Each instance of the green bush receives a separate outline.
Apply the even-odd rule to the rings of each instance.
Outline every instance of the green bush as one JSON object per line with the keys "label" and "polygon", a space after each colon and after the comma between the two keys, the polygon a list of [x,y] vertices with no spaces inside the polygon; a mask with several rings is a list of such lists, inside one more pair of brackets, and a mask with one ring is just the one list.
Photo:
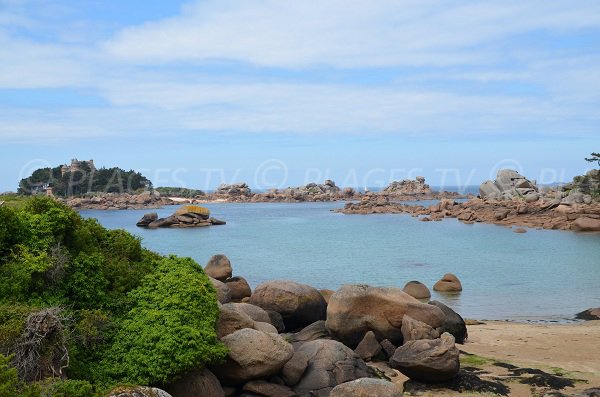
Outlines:
{"label": "green bush", "polygon": [[110,377],[134,384],[148,384],[163,383],[189,369],[220,360],[225,356],[226,350],[217,340],[215,329],[218,312],[216,293],[210,281],[197,264],[189,258],[171,257],[160,260],[156,271],[145,278],[141,286],[130,294],[136,305],[126,316],[104,361],[104,367]]}
{"label": "green bush", "polygon": [[1,354],[0,355],[0,397],[15,397],[19,395],[20,391],[19,389],[20,383],[17,376],[17,371],[14,367],[10,366],[11,357],[7,357]]}
{"label": "green bush", "polygon": [[[91,396],[99,386],[108,387],[122,383],[149,384],[170,381],[183,372],[223,358],[226,352],[216,337],[215,326],[218,315],[216,292],[200,266],[189,258],[163,257],[142,247],[140,239],[122,230],[107,230],[94,220],[84,220],[74,211],[50,198],[36,197],[29,200],[20,208],[0,207],[0,353],[6,354],[14,348],[23,331],[28,314],[50,307],[59,307],[63,309],[70,363],[66,370],[67,380],[48,379],[30,384],[19,383],[15,386],[12,382],[14,370],[5,356],[0,363],[0,390],[8,390],[9,396],[38,397],[70,397]],[[49,336],[45,343],[52,345],[54,340]],[[39,366],[49,365],[40,361]],[[13,394],[16,387],[20,394]]]}

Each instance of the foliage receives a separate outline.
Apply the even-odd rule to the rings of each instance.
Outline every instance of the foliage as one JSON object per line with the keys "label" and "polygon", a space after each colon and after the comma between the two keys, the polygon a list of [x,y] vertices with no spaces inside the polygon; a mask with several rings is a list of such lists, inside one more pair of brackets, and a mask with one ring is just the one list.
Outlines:
{"label": "foliage", "polygon": [[[50,198],[35,196],[19,208],[0,206],[0,354],[15,353],[31,329],[26,323],[32,315],[54,307],[63,307],[64,338],[48,337],[39,356],[54,351],[59,340],[68,350],[67,380],[51,379],[29,383],[7,384],[6,388],[20,387],[20,394],[9,395],[71,397],[90,396],[102,387],[125,383],[145,383],[169,381],[184,371],[221,359],[226,351],[216,338],[215,325],[218,315],[216,293],[201,267],[192,260],[173,257],[164,257],[143,248],[140,239],[122,230],[106,230],[95,220],[82,218],[72,210]],[[0,379],[13,374],[12,367],[1,368]],[[26,354],[19,357],[36,357]]]}
{"label": "foliage", "polygon": [[600,153],[591,153],[591,157],[589,158],[585,158],[586,161],[591,162],[597,162],[600,167]]}
{"label": "foliage", "polygon": [[159,192],[163,196],[177,197],[188,198],[193,198],[199,196],[203,196],[206,194],[202,190],[177,187],[158,187],[154,189]]}
{"label": "foliage", "polygon": [[[147,276],[142,285],[130,294],[136,305],[126,316],[105,361],[105,369],[112,377],[136,384],[147,384],[162,383],[187,369],[209,362],[215,362],[223,358],[227,352],[218,343],[215,330],[218,308],[216,301],[216,293],[208,278],[192,259],[171,257],[158,261],[157,271]],[[123,357],[122,361],[114,362],[113,357]]]}
{"label": "foliage", "polygon": [[20,383],[17,376],[17,370],[9,364],[12,357],[6,357],[0,353],[0,397],[14,397],[18,395],[19,391],[19,387]]}
{"label": "foliage", "polygon": [[54,195],[63,196],[69,196],[80,195],[95,192],[131,193],[152,187],[151,182],[140,173],[132,170],[126,171],[117,167],[108,168],[92,169],[85,162],[81,162],[79,170],[62,173],[61,166],[50,168],[44,168],[35,170],[32,175],[19,181],[18,193],[26,195],[34,195],[39,193],[43,193],[43,189],[47,186],[52,186]]}

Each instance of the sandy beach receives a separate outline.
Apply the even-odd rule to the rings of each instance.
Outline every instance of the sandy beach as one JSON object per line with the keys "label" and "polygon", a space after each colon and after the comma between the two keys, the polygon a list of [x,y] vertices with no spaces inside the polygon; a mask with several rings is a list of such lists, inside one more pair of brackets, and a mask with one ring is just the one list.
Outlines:
{"label": "sandy beach", "polygon": [[[503,321],[486,321],[481,324],[468,326],[469,340],[463,345],[458,345],[459,349],[466,354],[461,354],[462,367],[477,374],[482,380],[500,381],[510,389],[508,396],[556,395],[575,396],[584,390],[600,386],[600,320],[566,324],[531,324]],[[538,369],[555,376],[566,379],[575,379],[573,387],[567,386],[559,390],[559,394],[548,394],[554,389],[546,386],[537,386],[521,383],[522,380],[530,378]],[[405,390],[405,395],[434,396],[487,395],[483,393],[465,391],[461,393],[445,388],[431,390]],[[409,379],[398,373],[393,379],[394,383],[402,384]],[[507,368],[512,366],[517,367],[517,376]]]}

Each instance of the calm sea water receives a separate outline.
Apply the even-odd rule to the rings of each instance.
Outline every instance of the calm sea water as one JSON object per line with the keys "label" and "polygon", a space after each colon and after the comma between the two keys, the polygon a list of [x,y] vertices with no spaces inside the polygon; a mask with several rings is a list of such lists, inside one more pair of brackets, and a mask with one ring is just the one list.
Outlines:
{"label": "calm sea water", "polygon": [[[505,227],[481,224],[465,225],[452,219],[435,222],[421,222],[407,215],[388,214],[374,215],[346,215],[334,213],[329,209],[342,207],[343,203],[260,203],[256,204],[207,204],[213,216],[227,221],[227,225],[193,229],[161,229],[153,230],[138,228],[134,225],[147,210],[105,211],[81,210],[83,216],[96,218],[107,228],[123,228],[141,237],[145,247],[163,254],[173,253],[193,258],[203,266],[213,254],[224,253],[231,259],[235,275],[245,276],[253,287],[266,280],[289,279],[323,288],[335,289],[347,283],[403,287],[409,280],[418,280],[431,287],[445,273],[453,272],[462,280],[463,292],[457,295],[444,295],[433,292],[433,298],[443,301],[465,317],[483,319],[546,320],[564,320],[587,308],[600,306],[600,234],[579,234],[568,232],[529,229],[526,234],[518,234]],[[177,207],[171,206],[157,211],[161,217],[170,215]]]}

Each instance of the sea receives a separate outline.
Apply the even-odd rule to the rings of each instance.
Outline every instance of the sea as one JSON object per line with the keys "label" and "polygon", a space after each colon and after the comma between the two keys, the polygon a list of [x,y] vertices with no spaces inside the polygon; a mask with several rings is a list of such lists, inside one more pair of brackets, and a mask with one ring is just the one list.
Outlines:
{"label": "sea", "polygon": [[432,291],[432,298],[447,304],[465,318],[495,320],[567,322],[573,320],[575,314],[590,307],[600,307],[600,234],[563,231],[528,229],[525,234],[514,233],[510,227],[477,223],[467,225],[450,218],[437,222],[424,222],[405,214],[346,215],[331,211],[344,206],[343,202],[321,203],[222,203],[206,204],[213,217],[227,221],[227,225],[184,229],[147,229],[136,227],[136,223],[145,213],[156,211],[161,218],[171,214],[179,207],[171,206],[156,210],[81,210],[81,216],[96,218],[104,226],[111,229],[124,229],[140,237],[145,247],[159,253],[191,257],[203,266],[213,254],[225,254],[231,259],[234,275],[245,277],[253,288],[268,280],[290,280],[311,285],[320,289],[336,289],[345,284],[403,287],[408,281],[417,280],[430,287],[447,272],[458,276],[464,286],[461,293],[445,294]]}

